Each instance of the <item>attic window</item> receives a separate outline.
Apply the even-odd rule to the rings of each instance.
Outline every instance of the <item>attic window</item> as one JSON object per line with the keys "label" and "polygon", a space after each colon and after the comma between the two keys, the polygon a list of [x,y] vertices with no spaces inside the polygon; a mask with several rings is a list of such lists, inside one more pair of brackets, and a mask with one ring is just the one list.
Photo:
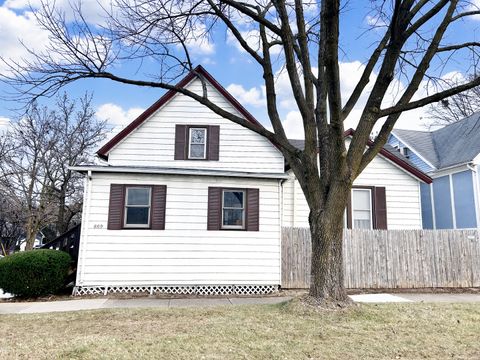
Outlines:
{"label": "attic window", "polygon": [[207,132],[207,128],[197,128],[193,127],[189,129],[189,148],[188,159],[206,159]]}
{"label": "attic window", "polygon": [[410,149],[407,147],[403,147],[402,150],[402,154],[407,158],[411,157],[410,156]]}

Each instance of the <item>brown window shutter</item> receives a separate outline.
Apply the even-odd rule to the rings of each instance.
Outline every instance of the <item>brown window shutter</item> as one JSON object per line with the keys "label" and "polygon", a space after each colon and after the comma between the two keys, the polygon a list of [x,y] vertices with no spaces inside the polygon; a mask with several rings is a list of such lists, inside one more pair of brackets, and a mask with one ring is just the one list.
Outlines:
{"label": "brown window shutter", "polygon": [[259,189],[247,189],[247,195],[246,218],[246,231],[259,231]]}
{"label": "brown window shutter", "polygon": [[185,125],[179,125],[177,124],[175,128],[175,150],[174,159],[177,160],[183,160],[187,159],[187,126]]}
{"label": "brown window shutter", "polygon": [[123,225],[124,199],[125,199],[124,190],[124,185],[120,184],[111,184],[110,189],[109,209],[108,218],[108,223],[107,228],[111,230],[117,230],[122,229]]}
{"label": "brown window shutter", "polygon": [[222,212],[222,188],[218,187],[208,187],[208,205],[207,226],[207,230],[220,230],[221,226]]}
{"label": "brown window shutter", "polygon": [[375,187],[374,190],[374,229],[387,229],[387,216],[386,195],[386,191],[385,187]]}
{"label": "brown window shutter", "polygon": [[156,230],[165,230],[166,195],[167,187],[164,185],[153,185],[152,188],[152,197],[151,220],[151,229]]}
{"label": "brown window shutter", "polygon": [[348,199],[346,211],[347,221],[347,229],[352,229],[352,192],[350,189],[350,195],[349,193]]}
{"label": "brown window shutter", "polygon": [[220,126],[215,126],[211,125],[213,126],[208,126],[207,131],[207,135],[208,151],[207,158],[208,160],[217,161],[219,160],[219,144]]}

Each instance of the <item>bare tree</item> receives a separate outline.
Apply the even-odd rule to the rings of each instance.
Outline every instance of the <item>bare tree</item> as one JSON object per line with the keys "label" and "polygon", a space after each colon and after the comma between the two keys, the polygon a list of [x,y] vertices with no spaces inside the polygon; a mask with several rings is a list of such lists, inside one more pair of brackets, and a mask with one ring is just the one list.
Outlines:
{"label": "bare tree", "polygon": [[77,101],[70,100],[65,92],[56,100],[55,120],[52,124],[53,135],[51,141],[53,143],[45,160],[44,167],[52,190],[52,194],[55,200],[57,209],[56,219],[54,228],[57,236],[67,231],[74,216],[81,212],[83,200],[82,195],[83,182],[80,174],[70,170],[70,166],[92,162],[92,151],[99,142],[105,138],[106,122],[95,119],[95,113],[91,103],[93,96],[86,94]]}
{"label": "bare tree", "polygon": [[71,100],[64,94],[57,97],[56,108],[52,109],[34,103],[26,112],[0,139],[0,149],[8,149],[0,159],[0,196],[8,200],[16,210],[17,217],[23,222],[26,241],[26,250],[32,250],[38,232],[46,227],[52,228],[56,236],[67,230],[73,217],[82,210],[82,181],[79,175],[71,171],[68,167],[75,164],[88,162],[92,157],[91,153],[95,145],[105,137],[105,122],[98,121],[94,116],[90,95],[86,95],[78,101]]}
{"label": "bare tree", "polygon": [[2,196],[0,199],[0,255],[7,255],[19,246],[24,234],[24,228],[20,212],[10,200],[9,198]]}
{"label": "bare tree", "polygon": [[[358,83],[344,102],[341,97],[339,57],[339,41],[341,9],[349,4],[336,0],[312,1],[289,0],[273,1],[190,0],[182,1],[168,0],[146,1],[117,0],[105,11],[109,21],[101,26],[91,26],[84,17],[80,5],[74,7],[75,21],[69,21],[62,12],[45,0],[36,15],[42,27],[50,33],[51,44],[45,52],[31,52],[35,60],[22,62],[4,61],[11,68],[4,80],[14,86],[21,96],[27,95],[34,98],[54,93],[67,84],[85,78],[109,79],[121,83],[173,90],[193,98],[216,113],[267,138],[280,149],[300,183],[310,209],[309,220],[312,239],[312,267],[310,295],[321,302],[348,303],[348,298],[343,285],[342,220],[352,183],[383,147],[392,129],[402,112],[421,107],[480,85],[479,77],[443,90],[438,90],[420,99],[412,100],[424,80],[433,81],[439,78],[438,69],[454,58],[479,60],[476,51],[478,44],[472,34],[463,33],[463,43],[448,43],[449,35],[460,21],[480,13],[468,2],[456,0],[397,0],[372,2],[381,20],[377,29],[381,36],[366,63]],[[273,131],[227,111],[210,100],[206,85],[201,95],[175,85],[175,80],[184,73],[194,70],[190,48],[191,42],[206,41],[214,31],[226,31],[235,38],[262,73],[266,90],[267,111]],[[276,74],[280,68],[286,72],[293,92],[293,98],[302,117],[305,139],[305,150],[296,149],[287,139],[278,108]],[[120,75],[115,65],[124,61],[139,62],[146,58],[158,64],[158,72],[150,77]],[[358,124],[347,149],[344,136],[344,123],[362,96],[366,98]],[[405,86],[394,104],[386,105],[384,101],[387,91],[395,79],[400,79]],[[367,147],[370,134],[376,124],[382,126],[376,139]],[[243,30],[247,25],[249,37],[256,33],[257,44],[252,44]],[[281,55],[273,55],[273,46],[281,47]]]}
{"label": "bare tree", "polygon": [[49,141],[51,130],[52,114],[45,109],[40,108],[34,103],[27,111],[24,117],[16,123],[0,138],[0,142],[8,145],[0,145],[0,148],[10,147],[9,152],[0,159],[0,194],[2,198],[7,198],[16,208],[24,226],[27,251],[32,249],[38,232],[49,220],[52,214],[52,199],[47,176],[43,165],[46,154],[50,149],[51,145]]}
{"label": "bare tree", "polygon": [[[427,110],[428,118],[432,121],[425,125],[429,128],[447,125],[457,122],[480,111],[480,87],[476,87],[457,94],[430,105]],[[447,82],[450,88],[458,83],[451,81]],[[471,75],[470,81],[475,79]]]}

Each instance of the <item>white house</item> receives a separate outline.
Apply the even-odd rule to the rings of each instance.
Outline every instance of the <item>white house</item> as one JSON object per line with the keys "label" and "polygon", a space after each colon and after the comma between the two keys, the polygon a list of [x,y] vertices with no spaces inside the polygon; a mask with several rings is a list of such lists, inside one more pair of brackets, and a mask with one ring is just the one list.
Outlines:
{"label": "white house", "polygon": [[[100,149],[97,155],[105,161],[103,166],[78,166],[73,169],[86,174],[83,215],[76,284],[76,294],[141,291],[209,294],[255,294],[275,291],[281,283],[281,226],[307,226],[308,211],[304,197],[292,173],[285,168],[285,161],[280,151],[262,136],[219,116],[189,97],[168,91],[164,96]],[[354,227],[402,229],[421,228],[420,183],[431,181],[427,176],[410,165],[405,159],[384,149],[356,181],[347,215],[349,225]],[[207,81],[208,95],[216,104],[253,122],[257,121],[201,66],[195,70]],[[202,82],[192,72],[178,84],[200,93]]]}

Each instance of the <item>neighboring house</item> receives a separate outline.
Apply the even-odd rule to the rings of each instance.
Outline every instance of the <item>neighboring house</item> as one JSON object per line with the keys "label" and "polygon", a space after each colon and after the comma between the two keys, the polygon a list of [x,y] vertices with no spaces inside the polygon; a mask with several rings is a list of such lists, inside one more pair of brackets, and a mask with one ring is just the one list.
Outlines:
{"label": "neighboring house", "polygon": [[[33,248],[36,249],[41,247],[45,242],[45,237],[40,231],[36,236]],[[26,245],[26,238],[23,238],[23,239],[19,241],[19,251],[25,251]]]}
{"label": "neighboring house", "polygon": [[480,112],[455,123],[438,130],[430,131],[394,130],[389,139],[388,143],[409,158],[410,162],[433,178],[432,184],[421,183],[423,229],[455,229],[478,228],[480,224],[480,208],[479,204],[480,194],[480,178],[478,174],[480,167]]}
{"label": "neighboring house", "polygon": [[[76,283],[77,295],[104,291],[149,291],[210,294],[227,293],[253,294],[274,291],[281,284],[281,226],[307,226],[308,212],[303,195],[292,173],[287,170],[282,153],[265,138],[212,112],[189,97],[169,91],[97,152],[104,165],[73,167],[86,174],[83,215]],[[384,149],[356,181],[347,222],[358,228],[421,228],[420,183],[429,182],[430,178],[410,165],[405,159]],[[257,122],[231,95],[202,68],[198,67],[195,72],[205,80],[209,98],[218,105],[252,122]],[[201,82],[192,72],[178,84],[199,93],[203,90]]]}

